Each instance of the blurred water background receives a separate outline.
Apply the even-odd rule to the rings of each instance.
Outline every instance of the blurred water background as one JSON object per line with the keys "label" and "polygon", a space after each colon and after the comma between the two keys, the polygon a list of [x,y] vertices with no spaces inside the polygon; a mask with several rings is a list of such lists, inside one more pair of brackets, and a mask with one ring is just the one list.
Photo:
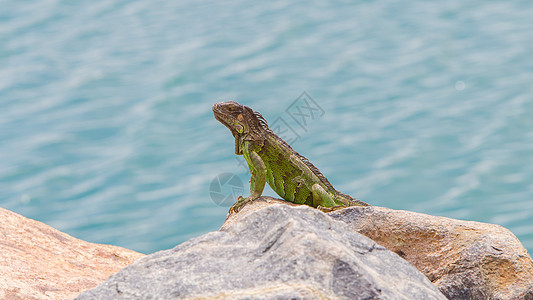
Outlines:
{"label": "blurred water background", "polygon": [[[0,0],[0,205],[85,240],[118,245],[146,253],[172,247],[192,237],[220,228],[229,207],[217,205],[210,195],[211,183],[221,173],[235,174],[242,182],[247,196],[249,174],[235,158],[232,134],[212,117],[211,105],[219,100],[236,100],[261,112],[269,122],[282,120],[297,138],[292,146],[312,161],[339,190],[372,204],[455,218],[500,224],[512,230],[529,250],[533,250],[533,28],[533,1],[313,1],[223,1],[31,1]],[[305,90],[322,111],[301,127],[290,115],[291,106]]]}

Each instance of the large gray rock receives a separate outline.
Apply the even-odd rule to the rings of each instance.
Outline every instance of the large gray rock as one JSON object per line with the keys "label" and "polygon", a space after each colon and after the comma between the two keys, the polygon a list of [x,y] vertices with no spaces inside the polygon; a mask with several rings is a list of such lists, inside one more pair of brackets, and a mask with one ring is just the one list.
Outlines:
{"label": "large gray rock", "polygon": [[332,219],[320,211],[307,207],[292,207],[276,204],[245,215],[242,219],[215,232],[192,239],[170,250],[161,251],[145,257],[118,272],[96,288],[82,294],[76,299],[164,299],[189,298],[246,299],[325,299],[330,298],[353,299],[446,299],[428,279],[403,259],[369,239],[348,229],[346,224]]}

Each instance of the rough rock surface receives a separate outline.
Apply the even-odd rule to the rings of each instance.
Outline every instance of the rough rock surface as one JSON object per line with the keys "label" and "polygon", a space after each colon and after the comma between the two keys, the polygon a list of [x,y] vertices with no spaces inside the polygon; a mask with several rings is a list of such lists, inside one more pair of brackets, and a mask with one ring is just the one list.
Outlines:
{"label": "rough rock surface", "polygon": [[533,262],[527,251],[510,231],[499,225],[469,221],[465,221],[373,206],[374,207],[352,207],[327,214],[336,219],[344,221],[354,230],[372,239],[381,245],[397,253],[423,273],[450,299],[533,299]]}
{"label": "rough rock surface", "polygon": [[109,276],[144,255],[130,250],[114,246],[95,244],[83,241],[72,237],[40,222],[26,218],[13,212],[0,208],[0,299],[71,299],[83,291],[95,287]]}
{"label": "rough rock surface", "polygon": [[292,207],[285,205],[272,205],[247,214],[238,221],[222,229],[190,240],[170,250],[161,251],[140,259],[112,276],[97,288],[85,292],[76,299],[173,299],[180,298],[253,299],[329,299],[333,298],[350,299],[446,299],[435,286],[422,274],[400,257],[358,233],[349,230],[346,224],[334,220],[323,213],[306,206]]}
{"label": "rough rock surface", "polygon": [[[332,217],[348,224],[351,229],[364,235],[402,256],[430,279],[444,295],[451,299],[533,299],[533,262],[527,251],[510,231],[498,225],[439,217],[413,212],[371,206],[369,207],[352,207],[327,214]],[[247,214],[273,204],[282,203],[294,206],[292,203],[269,197],[263,197],[244,207],[238,214],[230,214],[222,228],[238,223]]]}

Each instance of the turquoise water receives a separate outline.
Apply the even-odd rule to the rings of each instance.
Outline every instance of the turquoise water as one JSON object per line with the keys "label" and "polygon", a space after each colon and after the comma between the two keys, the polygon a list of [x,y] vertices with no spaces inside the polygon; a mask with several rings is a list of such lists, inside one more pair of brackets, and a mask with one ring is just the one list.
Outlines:
{"label": "turquoise water", "polygon": [[[200,1],[32,1],[31,5],[22,1],[3,0],[0,12],[0,205],[85,240],[118,245],[146,253],[166,249],[195,236],[220,228],[228,208],[214,197],[212,182],[221,173],[233,174],[248,188],[249,175],[235,158],[232,134],[212,117],[211,105],[217,101],[234,99],[260,111],[268,121],[287,125],[294,140],[292,146],[322,170],[338,190],[372,204],[468,220],[496,223],[509,228],[529,250],[533,250],[533,5],[532,1],[450,1],[441,3],[380,1],[320,1],[312,5],[305,1],[231,2]],[[316,113],[301,126],[291,116],[304,90],[316,103]]]}

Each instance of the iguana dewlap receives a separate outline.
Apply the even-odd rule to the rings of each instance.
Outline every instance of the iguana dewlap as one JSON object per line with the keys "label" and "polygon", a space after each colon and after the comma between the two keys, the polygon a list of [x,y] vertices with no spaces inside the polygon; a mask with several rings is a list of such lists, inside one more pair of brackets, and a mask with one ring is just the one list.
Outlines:
{"label": "iguana dewlap", "polygon": [[368,206],[368,204],[341,193],[336,190],[316,167],[304,157],[296,152],[283,140],[270,130],[265,120],[260,113],[254,111],[250,108],[233,101],[214,103],[213,110],[215,118],[229,129],[235,138],[235,154],[244,156],[251,172],[250,191],[250,196],[245,198],[241,197],[230,209],[236,212],[245,204],[260,197],[267,182],[274,191],[285,200],[299,204],[304,204],[327,211],[348,206]]}

